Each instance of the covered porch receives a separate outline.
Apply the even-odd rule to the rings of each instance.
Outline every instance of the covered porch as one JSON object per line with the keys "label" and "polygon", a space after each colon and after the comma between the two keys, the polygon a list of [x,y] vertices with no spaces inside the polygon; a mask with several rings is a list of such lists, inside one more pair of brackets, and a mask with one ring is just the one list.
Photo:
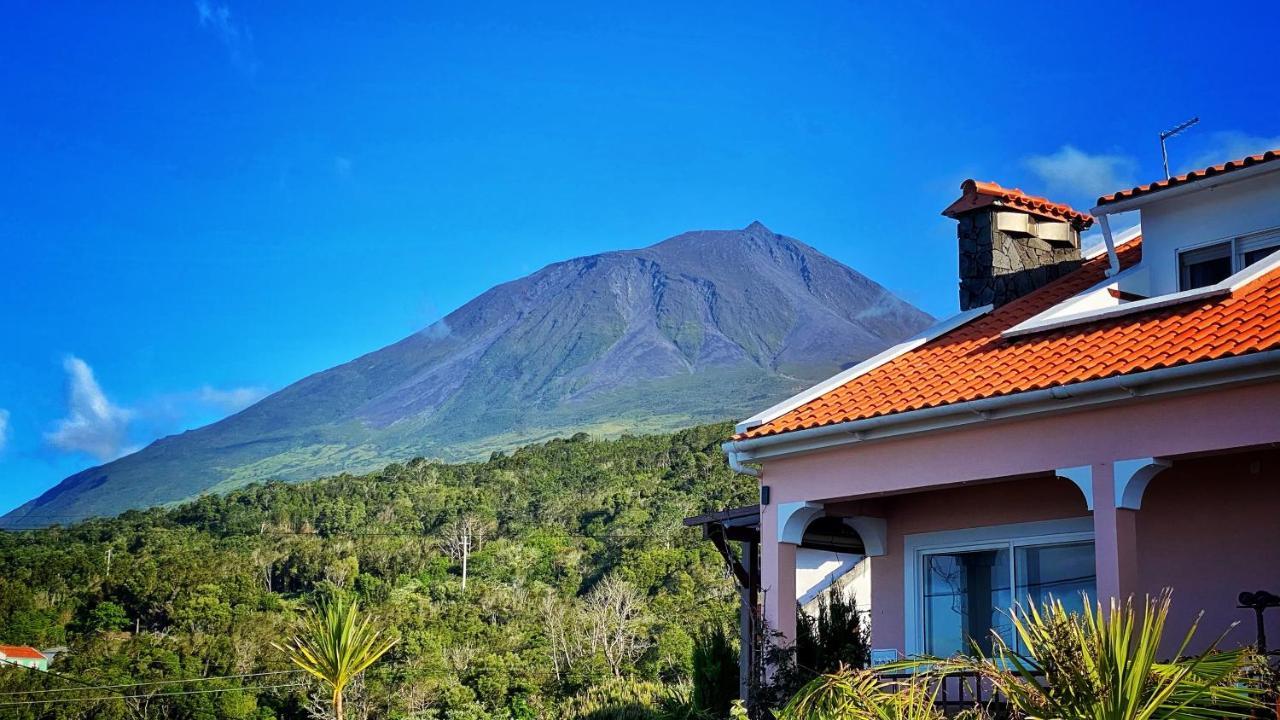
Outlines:
{"label": "covered porch", "polygon": [[[1248,386],[1202,395],[1185,395],[1005,423],[996,422],[945,432],[779,454],[763,461],[759,546],[759,594],[766,624],[785,638],[795,637],[796,557],[812,527],[829,533],[834,521],[853,533],[870,563],[871,630],[875,661],[919,654],[945,655],[965,648],[970,637],[983,643],[993,629],[1003,632],[1002,613],[1015,600],[1060,597],[1123,598],[1174,589],[1172,628],[1185,629],[1204,611],[1199,639],[1207,644],[1234,623],[1226,642],[1244,644],[1256,642],[1252,612],[1236,607],[1240,591],[1280,590],[1280,448],[1280,390],[1272,386]],[[1280,610],[1266,621],[1270,636],[1280,639]]]}

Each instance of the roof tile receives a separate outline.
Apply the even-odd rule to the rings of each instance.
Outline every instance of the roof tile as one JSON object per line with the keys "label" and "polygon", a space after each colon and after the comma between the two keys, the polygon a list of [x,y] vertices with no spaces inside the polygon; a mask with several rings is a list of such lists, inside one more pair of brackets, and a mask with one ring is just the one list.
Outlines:
{"label": "roof tile", "polygon": [[[926,408],[1273,349],[1280,347],[1280,272],[1273,272],[1227,297],[1203,303],[1177,305],[1020,338],[1004,339],[1001,332],[1102,281],[1108,263],[1105,255],[1088,260],[1078,270],[931,341],[771,421],[740,434],[739,438],[758,437]],[[1133,266],[1141,257],[1140,237],[1117,249],[1123,267]]]}
{"label": "roof tile", "polygon": [[988,205],[998,203],[1018,208],[1034,214],[1071,222],[1079,229],[1087,229],[1093,222],[1093,218],[1086,213],[1078,211],[1066,204],[1055,202],[1043,197],[1030,195],[1016,188],[1005,188],[996,183],[968,179],[961,184],[962,196],[943,211],[943,215],[953,217],[957,214]]}
{"label": "roof tile", "polygon": [[1280,159],[1280,150],[1271,150],[1266,152],[1194,171],[1181,175],[1099,197],[1096,205],[1101,206],[1157,192],[1166,189],[1275,160]]}

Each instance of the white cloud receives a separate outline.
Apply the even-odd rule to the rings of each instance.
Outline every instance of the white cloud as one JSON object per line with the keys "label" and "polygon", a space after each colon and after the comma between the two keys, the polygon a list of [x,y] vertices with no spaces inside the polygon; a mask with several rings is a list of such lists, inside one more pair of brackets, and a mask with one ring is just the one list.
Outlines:
{"label": "white cloud", "polygon": [[9,431],[9,422],[10,414],[8,410],[0,409],[0,453],[4,450],[7,444]]}
{"label": "white cloud", "polygon": [[78,357],[68,355],[63,364],[68,376],[68,416],[58,421],[53,431],[46,433],[45,438],[48,443],[64,451],[88,453],[101,461],[107,461],[133,450],[127,446],[129,424],[133,415],[132,411],[115,405],[108,399],[97,382],[90,366]]}
{"label": "white cloud", "polygon": [[1080,201],[1088,201],[1091,207],[1093,200],[1102,195],[1134,186],[1133,177],[1137,164],[1133,158],[1124,155],[1090,154],[1069,145],[1065,145],[1055,153],[1028,157],[1024,162],[1044,183],[1046,193],[1052,195],[1056,194]]}
{"label": "white cloud", "polygon": [[[46,443],[58,449],[70,453],[87,453],[103,463],[138,450],[139,441],[145,442],[226,416],[259,401],[268,392],[265,388],[247,386],[222,389],[206,384],[197,390],[162,394],[141,401],[130,407],[119,406],[110,401],[98,383],[90,366],[78,357],[68,356],[64,361],[69,391],[67,416],[56,423],[53,430],[45,434]],[[3,445],[5,422],[0,424],[0,449]],[[7,412],[0,420],[7,421]]]}
{"label": "white cloud", "polygon": [[258,63],[253,48],[253,35],[248,26],[236,21],[227,5],[214,3],[207,0],[196,0],[196,7],[200,26],[210,31],[226,49],[234,67],[249,75],[256,73]]}
{"label": "white cloud", "polygon": [[[1236,131],[1212,132],[1209,137],[1209,147],[1193,157],[1190,161],[1185,163],[1171,162],[1177,169],[1178,174],[1207,167],[1280,148],[1280,136],[1258,136]],[[1173,144],[1177,141],[1173,139],[1170,143],[1170,154],[1174,155],[1177,151]]]}
{"label": "white cloud", "polygon": [[239,387],[227,389],[219,389],[205,384],[195,395],[199,402],[230,413],[236,412],[256,402],[266,396],[268,392],[265,388],[257,387]]}

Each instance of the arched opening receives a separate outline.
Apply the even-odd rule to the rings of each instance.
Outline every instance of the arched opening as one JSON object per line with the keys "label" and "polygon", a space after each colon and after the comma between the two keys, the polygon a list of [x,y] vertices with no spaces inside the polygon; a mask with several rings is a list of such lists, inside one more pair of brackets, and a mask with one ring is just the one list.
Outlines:
{"label": "arched opening", "polygon": [[854,555],[866,555],[866,548],[862,538],[856,530],[839,517],[823,516],[812,521],[805,529],[801,545],[802,547]]}

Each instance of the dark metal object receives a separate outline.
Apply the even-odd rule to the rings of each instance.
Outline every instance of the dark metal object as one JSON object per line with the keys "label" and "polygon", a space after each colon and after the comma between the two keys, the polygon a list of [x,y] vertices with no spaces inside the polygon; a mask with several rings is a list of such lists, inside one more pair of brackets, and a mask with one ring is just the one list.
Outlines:
{"label": "dark metal object", "polygon": [[[949,673],[933,677],[932,681],[937,683],[934,703],[946,717],[953,717],[964,712],[979,709],[982,715],[993,720],[1007,720],[1015,715],[1007,700],[990,682],[977,673],[965,671]],[[918,681],[920,676],[914,673],[879,673],[881,679],[895,685],[904,685]],[[1032,672],[1037,681],[1044,682],[1044,676],[1041,671]]]}
{"label": "dark metal object", "polygon": [[1280,607],[1280,597],[1265,590],[1260,590],[1253,592],[1241,592],[1238,597],[1239,609],[1251,609],[1255,612],[1257,639],[1257,651],[1262,654],[1267,654],[1267,644],[1264,620],[1264,611],[1270,608]]}

